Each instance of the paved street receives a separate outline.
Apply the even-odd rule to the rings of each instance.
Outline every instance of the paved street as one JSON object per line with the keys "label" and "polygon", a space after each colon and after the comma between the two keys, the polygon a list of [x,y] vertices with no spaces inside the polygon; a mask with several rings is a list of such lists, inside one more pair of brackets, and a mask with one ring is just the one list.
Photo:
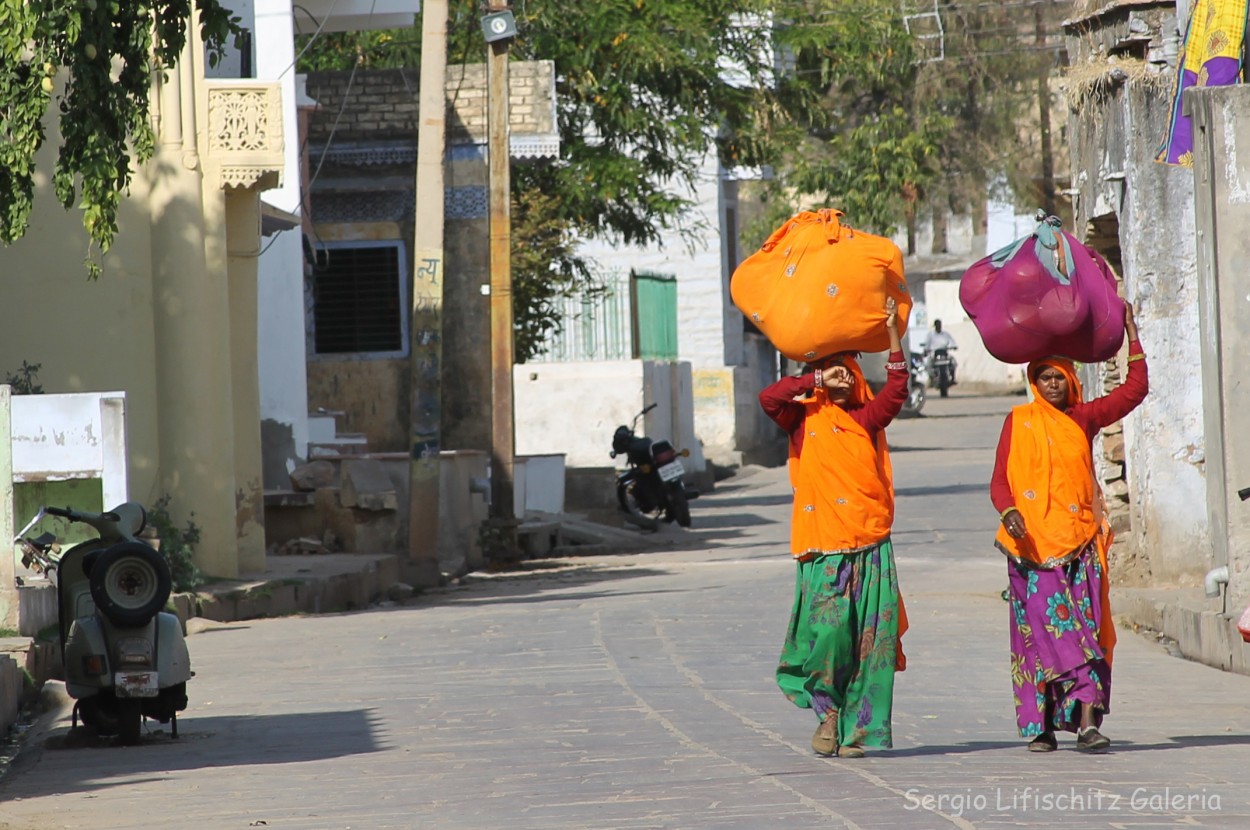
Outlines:
{"label": "paved street", "polygon": [[1029,754],[1015,733],[1008,674],[1004,560],[990,547],[995,516],[986,496],[991,459],[1003,415],[1019,398],[956,397],[930,400],[925,418],[897,422],[890,430],[898,497],[895,543],[912,629],[904,640],[910,668],[897,679],[894,748],[856,760],[818,759],[807,746],[816,718],[788,704],[771,679],[793,595],[793,566],[785,553],[789,497],[783,470],[749,469],[693,505],[696,545],[678,551],[533,563],[526,573],[483,577],[399,609],[234,624],[190,638],[195,677],[178,742],[156,734],[136,748],[66,747],[64,721],[36,741],[35,753],[0,785],[0,827],[5,830],[197,828],[420,829],[761,828],[1250,828],[1250,679],[1176,659],[1150,639],[1122,630],[1116,657],[1113,711],[1103,729],[1116,743],[1106,756],[1083,756],[1064,735],[1059,753]]}

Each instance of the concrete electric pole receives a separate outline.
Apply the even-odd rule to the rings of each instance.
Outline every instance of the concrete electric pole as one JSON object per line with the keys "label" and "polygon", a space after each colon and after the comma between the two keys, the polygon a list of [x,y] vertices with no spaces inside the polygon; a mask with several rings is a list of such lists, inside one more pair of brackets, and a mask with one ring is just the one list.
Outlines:
{"label": "concrete electric pole", "polygon": [[438,550],[440,493],[442,321],[444,265],[444,199],[445,101],[447,0],[423,0],[422,45],[419,90],[413,273],[411,287],[410,350],[410,443],[409,573],[405,576],[419,586],[437,585],[440,577]]}

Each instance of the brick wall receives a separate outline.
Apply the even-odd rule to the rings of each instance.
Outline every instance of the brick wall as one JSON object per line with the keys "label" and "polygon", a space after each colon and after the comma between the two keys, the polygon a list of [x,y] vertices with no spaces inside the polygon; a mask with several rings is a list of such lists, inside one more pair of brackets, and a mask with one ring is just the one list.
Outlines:
{"label": "brick wall", "polygon": [[[324,144],[332,129],[335,140],[349,142],[366,140],[415,139],[418,113],[419,72],[413,68],[351,71],[314,72],[307,75],[307,93],[321,105],[310,119],[309,140],[315,145]],[[519,135],[549,135],[555,132],[554,71],[551,61],[515,62],[510,64],[510,126],[513,133]],[[486,143],[486,64],[448,66],[446,87],[448,139],[453,143]]]}

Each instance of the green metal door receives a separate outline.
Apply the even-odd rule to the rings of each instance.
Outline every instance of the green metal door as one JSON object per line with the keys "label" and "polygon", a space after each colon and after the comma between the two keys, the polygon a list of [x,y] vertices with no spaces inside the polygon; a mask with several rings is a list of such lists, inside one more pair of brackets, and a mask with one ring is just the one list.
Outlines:
{"label": "green metal door", "polygon": [[677,334],[676,279],[675,275],[646,272],[631,272],[632,313],[635,353],[636,358],[655,360],[677,360]]}

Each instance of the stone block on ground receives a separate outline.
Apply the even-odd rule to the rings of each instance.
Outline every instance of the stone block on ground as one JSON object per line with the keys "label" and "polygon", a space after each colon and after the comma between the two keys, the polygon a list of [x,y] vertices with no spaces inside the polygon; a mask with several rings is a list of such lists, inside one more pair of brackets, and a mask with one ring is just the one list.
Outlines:
{"label": "stone block on ground", "polygon": [[39,579],[30,581],[18,587],[18,632],[23,636],[33,637],[47,627],[57,625],[58,621],[57,595],[55,586],[46,580]]}
{"label": "stone block on ground", "polygon": [[177,615],[184,625],[191,618],[196,615],[196,597],[194,593],[188,593],[184,592],[171,595],[171,601],[173,608],[173,612]]}
{"label": "stone block on ground", "polygon": [[398,506],[398,497],[385,467],[381,462],[370,459],[358,459],[343,462],[340,479],[340,499],[343,506],[377,511],[396,510]]}
{"label": "stone block on ground", "polygon": [[336,476],[336,469],[333,463],[323,460],[316,460],[297,466],[290,474],[290,478],[293,489],[297,491],[314,491],[334,486]]}
{"label": "stone block on ground", "polygon": [[197,594],[197,616],[220,622],[229,622],[238,619],[237,610],[234,599],[230,598],[225,595],[219,595],[207,593]]}
{"label": "stone block on ground", "polygon": [[23,679],[21,670],[16,661],[9,654],[0,655],[0,735],[5,734],[16,721],[21,704]]}
{"label": "stone block on ground", "polygon": [[416,592],[413,586],[403,583],[394,583],[387,591],[387,598],[394,602],[402,602],[414,596]]}
{"label": "stone block on ground", "polygon": [[50,679],[62,679],[64,675],[60,646],[59,642],[37,641],[32,641],[25,655],[25,668],[34,681],[38,685]]}

